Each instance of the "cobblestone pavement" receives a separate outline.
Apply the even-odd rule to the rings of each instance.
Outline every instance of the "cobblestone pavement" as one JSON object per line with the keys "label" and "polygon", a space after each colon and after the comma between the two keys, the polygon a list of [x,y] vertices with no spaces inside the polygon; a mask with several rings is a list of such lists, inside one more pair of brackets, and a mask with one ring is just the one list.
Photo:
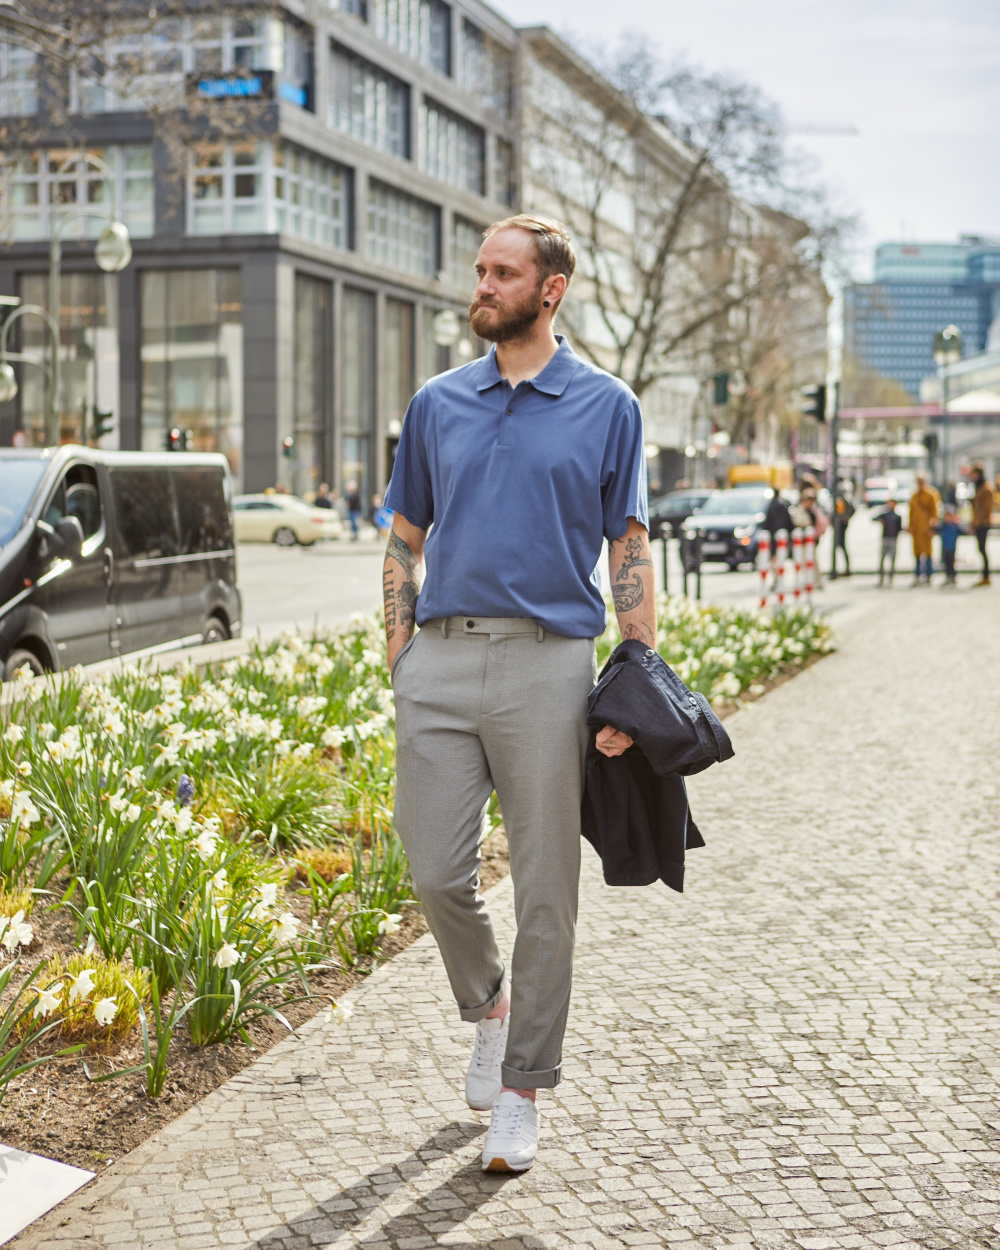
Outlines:
{"label": "cobblestone pavement", "polygon": [[[590,856],[585,864],[576,988],[563,1085],[545,1097],[542,1151],[533,1170],[518,1179],[481,1174],[478,1158],[487,1117],[467,1110],[458,1091],[472,1029],[456,1020],[433,943],[423,938],[353,994],[354,1015],[343,1027],[319,1017],[24,1234],[17,1247],[259,1248],[484,1246],[507,1247],[860,1247],[1000,1248],[1000,1042],[996,1020],[1000,644],[997,591],[877,590],[838,586],[844,648],[731,719],[737,759],[695,779],[692,802],[710,845],[692,856],[687,892],[608,890]],[[492,897],[509,941],[511,886],[505,881]]]}

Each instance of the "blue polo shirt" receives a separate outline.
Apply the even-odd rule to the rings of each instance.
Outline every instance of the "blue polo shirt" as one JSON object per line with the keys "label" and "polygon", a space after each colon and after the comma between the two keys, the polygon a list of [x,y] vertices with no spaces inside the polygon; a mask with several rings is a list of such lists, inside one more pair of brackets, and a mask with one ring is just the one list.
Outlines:
{"label": "blue polo shirt", "polygon": [[385,505],[421,529],[430,530],[425,547],[426,577],[416,605],[417,623],[452,615],[530,618],[559,636],[594,638],[605,632],[606,613],[598,566],[603,540],[621,537],[631,516],[648,525],[642,418],[638,401],[626,384],[577,356],[562,336],[556,354],[539,375],[512,388],[498,371],[495,348],[486,356],[428,381],[415,395],[406,414]]}

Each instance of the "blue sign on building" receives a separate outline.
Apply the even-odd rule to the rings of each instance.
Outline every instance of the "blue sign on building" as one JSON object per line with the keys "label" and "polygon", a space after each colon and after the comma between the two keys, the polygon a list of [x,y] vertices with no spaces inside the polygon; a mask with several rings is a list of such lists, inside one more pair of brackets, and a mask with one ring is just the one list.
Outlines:
{"label": "blue sign on building", "polygon": [[188,74],[188,94],[201,99],[273,99],[274,95],[273,72],[269,70],[259,70],[248,74],[238,73],[211,75]]}

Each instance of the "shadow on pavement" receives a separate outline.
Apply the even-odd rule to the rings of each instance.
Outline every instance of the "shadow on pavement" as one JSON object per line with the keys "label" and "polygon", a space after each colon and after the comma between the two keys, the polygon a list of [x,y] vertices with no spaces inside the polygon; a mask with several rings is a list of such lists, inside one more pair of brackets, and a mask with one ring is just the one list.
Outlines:
{"label": "shadow on pavement", "polygon": [[[486,1132],[485,1125],[455,1122],[446,1124],[403,1160],[362,1177],[352,1185],[261,1236],[247,1250],[286,1250],[304,1245],[320,1247],[342,1241],[399,1190],[421,1176],[432,1161],[465,1148]],[[433,1190],[423,1193],[404,1210],[371,1231],[380,1245],[396,1246],[399,1239],[426,1237],[431,1230],[436,1238],[455,1229],[517,1177],[483,1173],[478,1153],[474,1161],[461,1166]],[[357,1234],[350,1244],[364,1245],[365,1234]]]}

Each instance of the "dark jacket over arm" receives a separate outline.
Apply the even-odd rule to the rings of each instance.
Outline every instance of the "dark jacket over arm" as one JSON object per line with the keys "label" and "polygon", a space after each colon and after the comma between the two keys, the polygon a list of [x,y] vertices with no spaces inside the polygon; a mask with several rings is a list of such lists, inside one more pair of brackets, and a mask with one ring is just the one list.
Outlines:
{"label": "dark jacket over arm", "polygon": [[[601,856],[605,880],[610,885],[648,885],[659,878],[675,890],[682,891],[685,849],[705,845],[689,811],[684,778],[735,754],[728,735],[705,697],[691,692],[655,651],[636,640],[626,640],[613,652],[588,700],[588,726],[591,732],[586,759],[586,782],[582,813],[582,831]],[[596,749],[596,732],[607,724],[629,735],[635,744],[621,756],[609,759]]]}

